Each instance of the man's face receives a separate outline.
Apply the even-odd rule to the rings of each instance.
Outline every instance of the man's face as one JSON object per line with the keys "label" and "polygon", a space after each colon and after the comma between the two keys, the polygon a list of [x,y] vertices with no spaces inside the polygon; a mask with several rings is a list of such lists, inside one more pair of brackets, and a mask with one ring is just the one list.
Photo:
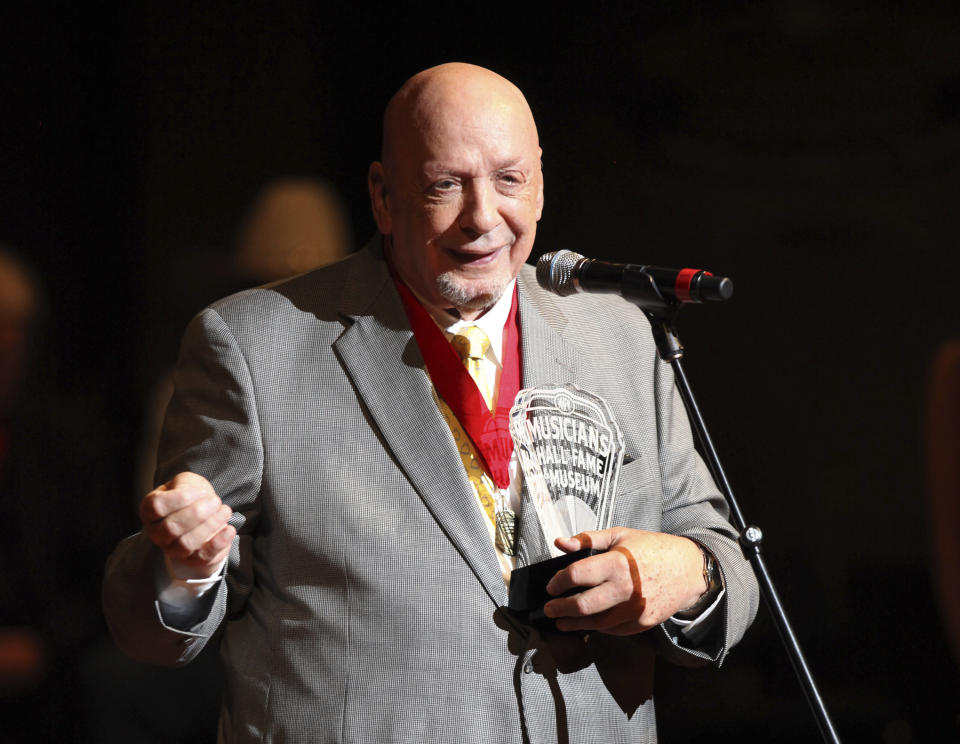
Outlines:
{"label": "man's face", "polygon": [[391,261],[401,278],[427,301],[442,307],[456,306],[464,317],[475,317],[496,301],[530,255],[543,203],[543,187],[536,131],[527,107],[495,99],[486,104],[445,101],[398,136],[393,156],[385,161],[379,210],[374,163],[371,172],[371,188],[379,229],[392,237]]}

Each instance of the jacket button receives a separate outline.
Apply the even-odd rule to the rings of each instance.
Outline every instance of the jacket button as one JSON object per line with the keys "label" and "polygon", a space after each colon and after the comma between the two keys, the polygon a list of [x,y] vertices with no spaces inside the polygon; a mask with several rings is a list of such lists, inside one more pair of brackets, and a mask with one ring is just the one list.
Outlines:
{"label": "jacket button", "polygon": [[533,666],[531,662],[527,661],[524,665],[523,669],[524,673],[529,674],[533,672]]}

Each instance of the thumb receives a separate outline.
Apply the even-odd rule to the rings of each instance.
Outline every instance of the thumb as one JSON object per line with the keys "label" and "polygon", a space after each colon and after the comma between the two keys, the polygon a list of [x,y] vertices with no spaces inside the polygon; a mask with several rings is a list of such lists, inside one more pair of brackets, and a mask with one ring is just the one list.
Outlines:
{"label": "thumb", "polygon": [[594,531],[585,531],[571,537],[563,537],[555,539],[555,546],[568,553],[583,549],[607,550],[615,543],[617,535],[616,529],[609,528],[604,530]]}
{"label": "thumb", "polygon": [[190,487],[202,490],[208,490],[213,491],[213,488],[209,481],[203,476],[193,472],[186,471],[179,473],[160,487],[160,490],[172,490],[178,488]]}

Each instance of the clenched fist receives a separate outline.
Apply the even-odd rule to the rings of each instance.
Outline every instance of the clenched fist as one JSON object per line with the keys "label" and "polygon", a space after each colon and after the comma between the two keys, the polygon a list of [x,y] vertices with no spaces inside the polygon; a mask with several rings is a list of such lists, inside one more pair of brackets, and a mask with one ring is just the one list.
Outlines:
{"label": "clenched fist", "polygon": [[183,472],[146,495],[138,509],[144,532],[176,565],[178,577],[184,579],[205,578],[211,575],[227,555],[236,531],[228,522],[232,512],[229,506],[223,504],[206,478],[191,472]]}

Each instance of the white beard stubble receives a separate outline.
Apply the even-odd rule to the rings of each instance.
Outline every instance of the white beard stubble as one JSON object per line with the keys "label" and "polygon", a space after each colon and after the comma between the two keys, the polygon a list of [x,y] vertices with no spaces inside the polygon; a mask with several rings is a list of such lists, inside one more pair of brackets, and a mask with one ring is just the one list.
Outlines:
{"label": "white beard stubble", "polygon": [[436,284],[439,294],[452,304],[455,308],[473,311],[483,310],[490,307],[498,301],[513,277],[494,277],[481,281],[464,282],[453,270],[437,275]]}

